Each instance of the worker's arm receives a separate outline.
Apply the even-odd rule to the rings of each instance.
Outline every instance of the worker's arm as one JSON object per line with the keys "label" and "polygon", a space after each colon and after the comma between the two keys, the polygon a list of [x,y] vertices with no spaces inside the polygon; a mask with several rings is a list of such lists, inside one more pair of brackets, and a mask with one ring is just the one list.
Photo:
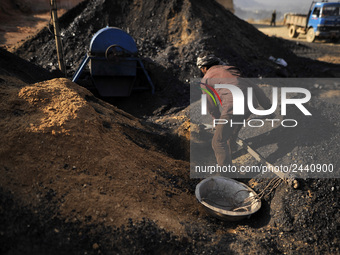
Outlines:
{"label": "worker's arm", "polygon": [[[221,118],[220,117],[220,113],[218,105],[215,105],[215,104],[212,98],[203,90],[202,89],[202,93],[207,95],[207,110],[211,116],[215,119]],[[201,88],[209,91],[210,90],[206,86],[201,83]],[[214,97],[213,93],[212,94]]]}

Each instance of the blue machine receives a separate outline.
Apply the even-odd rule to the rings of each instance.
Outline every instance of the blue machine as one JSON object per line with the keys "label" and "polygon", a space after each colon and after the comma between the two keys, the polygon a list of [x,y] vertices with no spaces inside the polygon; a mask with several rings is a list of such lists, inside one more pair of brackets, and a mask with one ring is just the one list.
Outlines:
{"label": "blue machine", "polygon": [[[138,56],[138,51],[134,39],[127,33],[119,28],[111,27],[107,27],[98,31],[92,38],[89,51],[84,58],[72,79],[73,82],[77,82],[83,70],[90,60],[90,71],[93,82],[100,95],[104,97],[129,96],[137,82],[137,68],[141,68],[147,79],[151,88],[152,95],[154,92],[154,86],[142,62]],[[138,89],[148,89],[150,88],[138,87]]]}

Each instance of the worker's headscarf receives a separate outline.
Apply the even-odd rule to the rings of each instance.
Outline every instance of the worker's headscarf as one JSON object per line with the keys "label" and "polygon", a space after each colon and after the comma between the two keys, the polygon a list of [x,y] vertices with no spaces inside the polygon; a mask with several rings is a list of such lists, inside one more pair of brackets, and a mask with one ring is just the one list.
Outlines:
{"label": "worker's headscarf", "polygon": [[222,61],[221,60],[221,59],[212,54],[210,54],[202,57],[198,57],[197,60],[197,64],[198,68],[200,68],[204,66],[209,66],[213,64],[220,65],[225,65],[226,63]]}

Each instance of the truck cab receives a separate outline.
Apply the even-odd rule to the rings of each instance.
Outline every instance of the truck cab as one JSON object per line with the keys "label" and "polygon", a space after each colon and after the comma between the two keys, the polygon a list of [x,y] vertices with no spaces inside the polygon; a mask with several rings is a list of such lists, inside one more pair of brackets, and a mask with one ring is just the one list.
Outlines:
{"label": "truck cab", "polygon": [[313,42],[316,38],[329,38],[333,39],[338,40],[340,36],[340,2],[313,2],[309,11],[306,29],[307,37],[307,41]]}

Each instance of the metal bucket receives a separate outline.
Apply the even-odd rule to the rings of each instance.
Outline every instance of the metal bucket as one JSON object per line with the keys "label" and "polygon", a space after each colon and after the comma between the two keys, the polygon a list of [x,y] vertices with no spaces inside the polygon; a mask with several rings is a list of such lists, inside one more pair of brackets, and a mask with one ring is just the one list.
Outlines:
{"label": "metal bucket", "polygon": [[241,220],[249,217],[261,208],[261,201],[256,192],[246,185],[235,180],[224,177],[210,177],[200,182],[196,187],[195,193],[198,200],[211,215],[222,220],[233,221]]}

